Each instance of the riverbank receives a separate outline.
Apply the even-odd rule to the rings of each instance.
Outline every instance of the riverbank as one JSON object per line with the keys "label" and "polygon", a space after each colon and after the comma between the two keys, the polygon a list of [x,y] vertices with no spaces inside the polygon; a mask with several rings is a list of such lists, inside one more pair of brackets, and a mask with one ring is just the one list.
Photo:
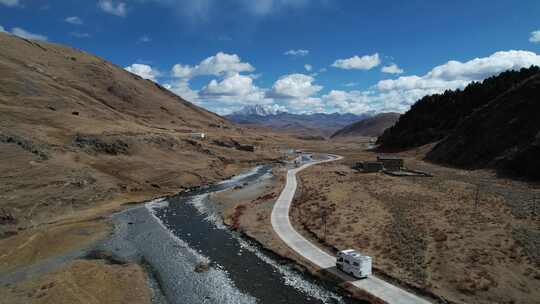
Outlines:
{"label": "riverbank", "polygon": [[[152,192],[126,193],[106,202],[98,204],[90,208],[74,209],[59,216],[51,217],[41,223],[25,229],[21,229],[10,236],[0,239],[0,292],[3,296],[0,303],[78,303],[87,295],[93,295],[90,298],[100,303],[149,303],[154,293],[145,261],[136,259],[118,260],[112,263],[107,254],[94,256],[89,259],[86,257],[101,244],[113,235],[118,224],[112,215],[134,207],[157,196],[176,194],[170,189],[152,188]],[[191,187],[187,191],[196,189]]]}
{"label": "riverbank", "polygon": [[122,201],[116,201],[101,210],[88,210],[80,213],[78,217],[69,218],[22,231],[18,235],[1,240],[0,255],[0,303],[85,303],[89,300],[99,303],[149,303],[152,293],[147,284],[147,275],[143,267],[136,263],[113,263],[104,256],[88,259],[87,257],[100,241],[107,238],[113,232],[113,224],[108,214],[122,208]]}

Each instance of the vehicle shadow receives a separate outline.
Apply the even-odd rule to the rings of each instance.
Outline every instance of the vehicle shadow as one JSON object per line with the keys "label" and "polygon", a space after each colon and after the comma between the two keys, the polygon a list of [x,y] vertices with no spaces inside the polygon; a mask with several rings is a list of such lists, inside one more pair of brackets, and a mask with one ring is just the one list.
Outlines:
{"label": "vehicle shadow", "polygon": [[353,286],[353,282],[364,280],[365,279],[359,279],[348,274],[340,270],[335,266],[325,268],[318,271],[320,275],[329,280],[341,286],[347,290],[356,299],[362,302],[359,303],[382,304],[387,303],[373,295],[367,291]]}
{"label": "vehicle shadow", "polygon": [[326,276],[331,277],[338,281],[345,282],[352,282],[360,280],[364,280],[355,277],[340,270],[335,266],[331,266],[333,267],[330,267],[319,270],[319,273]]}

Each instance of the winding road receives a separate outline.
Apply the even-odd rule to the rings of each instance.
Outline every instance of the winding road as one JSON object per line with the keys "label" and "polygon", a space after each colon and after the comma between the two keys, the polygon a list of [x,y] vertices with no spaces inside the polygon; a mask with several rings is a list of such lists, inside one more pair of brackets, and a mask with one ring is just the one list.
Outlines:
{"label": "winding road", "polygon": [[[271,221],[273,229],[278,235],[288,246],[313,264],[328,271],[359,288],[388,303],[393,304],[411,304],[415,303],[428,304],[429,302],[399,287],[389,283],[373,275],[365,279],[359,280],[353,278],[335,268],[336,258],[318,247],[305,238],[293,228],[289,218],[289,210],[295,194],[297,186],[296,174],[301,171],[313,165],[334,161],[342,159],[341,156],[333,155],[329,155],[329,159],[307,163],[300,167],[288,170],[285,186],[277,200],[273,208],[271,216]],[[376,256],[372,258],[376,261]]]}

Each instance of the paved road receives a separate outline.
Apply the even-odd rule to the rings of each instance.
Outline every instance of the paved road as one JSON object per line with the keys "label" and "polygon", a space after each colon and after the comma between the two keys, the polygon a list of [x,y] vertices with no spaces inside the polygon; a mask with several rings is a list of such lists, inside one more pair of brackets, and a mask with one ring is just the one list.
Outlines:
{"label": "paved road", "polygon": [[[370,293],[388,303],[394,304],[431,303],[423,299],[383,280],[372,275],[365,279],[358,280],[347,275],[341,272],[335,268],[336,258],[325,252],[315,245],[306,239],[294,229],[289,219],[289,211],[297,186],[296,173],[313,165],[338,160],[342,158],[341,156],[331,156],[331,158],[326,160],[307,163],[298,168],[291,169],[287,173],[286,185],[277,200],[274,206],[271,217],[271,222],[274,230],[278,235],[289,247],[314,264],[321,268],[329,271],[347,281],[351,283],[355,286]],[[376,261],[376,256],[372,258]]]}

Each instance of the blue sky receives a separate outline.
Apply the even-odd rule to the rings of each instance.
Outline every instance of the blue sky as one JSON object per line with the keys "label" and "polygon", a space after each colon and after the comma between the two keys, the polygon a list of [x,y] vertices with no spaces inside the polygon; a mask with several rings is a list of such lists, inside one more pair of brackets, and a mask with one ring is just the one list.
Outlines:
{"label": "blue sky", "polygon": [[17,35],[69,45],[93,53],[146,78],[154,80],[187,99],[223,115],[249,104],[262,104],[278,109],[301,113],[318,112],[362,112],[406,111],[413,102],[425,95],[463,87],[469,83],[504,71],[540,63],[540,1],[502,1],[439,1],[417,0],[408,1],[256,0],[84,0],[74,1],[36,0],[0,0],[0,30]]}

